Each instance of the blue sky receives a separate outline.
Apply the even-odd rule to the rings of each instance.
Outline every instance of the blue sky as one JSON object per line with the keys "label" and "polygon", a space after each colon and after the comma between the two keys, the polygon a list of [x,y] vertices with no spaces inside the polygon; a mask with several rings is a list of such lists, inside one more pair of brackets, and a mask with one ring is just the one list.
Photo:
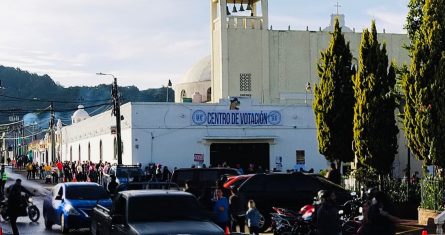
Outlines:
{"label": "blue sky", "polygon": [[[124,86],[135,85],[141,89],[156,88],[165,85],[170,78],[174,84],[180,82],[183,75],[194,63],[210,53],[209,12],[210,0],[71,0],[56,1],[52,0],[18,0],[10,1],[2,0],[0,4],[0,65],[16,67],[38,74],[48,74],[57,82],[64,86],[91,86],[104,83],[111,83],[111,79],[95,75],[96,72],[113,73],[118,79],[118,84]],[[340,7],[339,12],[346,15],[346,25],[359,31],[369,26],[372,19],[376,20],[377,28],[380,33],[384,28],[387,33],[403,33],[408,0],[339,0]],[[307,25],[311,31],[329,25],[330,15],[336,11],[334,0],[269,0],[269,23],[276,29],[287,29],[290,24],[291,30],[305,30]]]}

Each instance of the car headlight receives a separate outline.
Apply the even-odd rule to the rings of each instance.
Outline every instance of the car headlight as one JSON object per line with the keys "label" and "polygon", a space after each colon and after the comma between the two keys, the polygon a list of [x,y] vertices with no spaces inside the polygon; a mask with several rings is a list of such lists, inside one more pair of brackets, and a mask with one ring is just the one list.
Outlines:
{"label": "car headlight", "polygon": [[33,202],[33,198],[31,197],[29,197],[28,200],[29,203],[32,203]]}
{"label": "car headlight", "polygon": [[64,207],[65,211],[70,215],[80,215],[80,214],[74,207],[73,208],[71,204],[65,204]]}

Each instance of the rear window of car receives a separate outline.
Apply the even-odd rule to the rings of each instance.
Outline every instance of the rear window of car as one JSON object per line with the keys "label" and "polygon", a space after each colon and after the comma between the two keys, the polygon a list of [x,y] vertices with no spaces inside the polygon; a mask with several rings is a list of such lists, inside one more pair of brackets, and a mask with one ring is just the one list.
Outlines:
{"label": "rear window of car", "polygon": [[98,185],[71,185],[73,186],[66,187],[66,196],[64,196],[68,199],[81,200],[91,200],[108,199],[109,197],[108,193],[106,192],[104,188]]}
{"label": "rear window of car", "polygon": [[131,222],[162,221],[181,220],[198,220],[203,221],[208,219],[200,207],[197,201],[193,196],[183,195],[156,195],[158,196],[149,195],[147,196],[129,197],[129,206],[128,210],[129,214],[128,221]]}

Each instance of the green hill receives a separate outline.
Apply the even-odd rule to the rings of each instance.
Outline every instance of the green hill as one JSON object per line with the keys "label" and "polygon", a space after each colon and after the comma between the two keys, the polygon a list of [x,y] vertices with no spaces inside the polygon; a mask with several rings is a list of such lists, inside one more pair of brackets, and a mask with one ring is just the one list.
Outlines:
{"label": "green hill", "polygon": [[[107,85],[102,84],[94,87],[70,87],[66,88],[57,84],[47,75],[42,76],[15,68],[0,66],[0,78],[1,84],[5,89],[0,89],[0,123],[6,123],[10,122],[9,117],[14,116],[18,116],[22,119],[25,114],[34,113],[39,119],[48,120],[49,114],[48,108],[52,100],[56,113],[56,118],[61,118],[64,123],[70,124],[70,117],[79,104],[83,104],[88,112],[101,112],[111,107],[111,84]],[[141,90],[134,86],[127,87],[119,87],[122,103],[130,102],[165,102],[166,98],[166,89],[164,88]],[[169,93],[169,102],[174,100],[174,92],[170,88]]]}

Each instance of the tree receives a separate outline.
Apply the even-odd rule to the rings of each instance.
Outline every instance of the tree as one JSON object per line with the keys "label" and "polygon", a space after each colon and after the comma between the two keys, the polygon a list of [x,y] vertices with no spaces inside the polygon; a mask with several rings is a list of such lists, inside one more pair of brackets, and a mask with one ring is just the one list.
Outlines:
{"label": "tree", "polygon": [[351,146],[352,140],[352,124],[354,97],[352,87],[352,79],[353,71],[351,68],[351,63],[352,55],[349,48],[349,43],[346,43],[340,27],[338,19],[336,19],[329,47],[325,51],[321,53],[320,63],[318,65],[318,72],[320,79],[320,83],[314,87],[314,97],[313,110],[314,108],[317,130],[317,136],[319,147],[319,152],[325,156],[327,160],[348,162],[353,161],[354,157]]}
{"label": "tree", "polygon": [[432,164],[445,167],[445,145],[443,144],[445,139],[445,28],[445,0],[426,0],[422,13],[422,21],[416,37],[412,41],[410,49],[411,62],[410,67],[410,72],[403,77],[403,90],[406,101],[404,116],[404,125],[409,147],[418,158],[425,161],[426,164]]}
{"label": "tree", "polygon": [[397,136],[398,130],[396,124],[394,111],[396,106],[395,99],[393,92],[396,81],[395,70],[393,63],[388,70],[388,57],[386,53],[386,44],[381,45],[378,41],[375,23],[373,20],[370,33],[367,28],[363,31],[359,56],[359,69],[354,79],[354,92],[355,96],[353,137],[355,152],[361,163],[376,170],[381,175],[388,174],[391,170],[395,155],[397,152]]}
{"label": "tree", "polygon": [[422,11],[423,7],[425,4],[425,0],[410,0],[409,4],[408,5],[409,11],[407,17],[407,21],[405,27],[408,33],[408,35],[411,41],[413,41],[420,28],[421,22],[422,24],[423,15]]}

